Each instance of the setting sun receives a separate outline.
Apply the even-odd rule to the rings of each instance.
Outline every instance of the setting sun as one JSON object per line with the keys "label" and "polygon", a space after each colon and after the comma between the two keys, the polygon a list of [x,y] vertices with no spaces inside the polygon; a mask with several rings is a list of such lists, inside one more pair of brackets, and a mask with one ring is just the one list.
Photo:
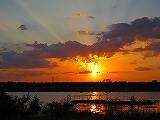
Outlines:
{"label": "setting sun", "polygon": [[92,75],[96,75],[97,74],[97,70],[95,69],[92,71]]}

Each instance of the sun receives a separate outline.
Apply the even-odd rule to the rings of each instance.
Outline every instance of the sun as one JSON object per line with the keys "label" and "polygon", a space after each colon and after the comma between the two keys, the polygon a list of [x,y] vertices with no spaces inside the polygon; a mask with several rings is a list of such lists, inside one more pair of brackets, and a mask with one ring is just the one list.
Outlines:
{"label": "sun", "polygon": [[91,72],[91,75],[96,76],[100,68],[98,64],[98,63],[91,61],[88,63],[86,64],[88,64],[88,68]]}
{"label": "sun", "polygon": [[96,75],[97,74],[97,70],[95,69],[92,70],[92,75]]}

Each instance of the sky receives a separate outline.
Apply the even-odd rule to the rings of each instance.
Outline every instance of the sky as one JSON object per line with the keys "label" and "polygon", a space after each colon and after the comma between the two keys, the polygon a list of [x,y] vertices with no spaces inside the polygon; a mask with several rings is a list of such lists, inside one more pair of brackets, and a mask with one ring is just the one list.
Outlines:
{"label": "sky", "polygon": [[0,81],[29,82],[96,82],[105,81],[109,79],[113,81],[118,81],[137,82],[142,81],[146,82],[154,80],[160,81],[160,32],[160,0],[0,0],[0,77]]}

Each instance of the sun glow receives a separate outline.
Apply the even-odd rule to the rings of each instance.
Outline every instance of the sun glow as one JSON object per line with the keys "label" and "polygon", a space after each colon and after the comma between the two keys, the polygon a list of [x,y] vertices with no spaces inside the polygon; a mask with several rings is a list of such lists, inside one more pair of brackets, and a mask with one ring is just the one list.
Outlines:
{"label": "sun glow", "polygon": [[99,57],[95,55],[91,55],[91,53],[89,56],[85,58],[79,57],[76,58],[76,65],[78,62],[79,68],[81,71],[88,71],[83,73],[90,74],[90,76],[93,80],[93,78],[95,79],[99,79],[101,75],[99,74],[105,73],[106,69],[107,71],[106,65],[104,65],[104,61],[106,61],[106,58],[104,57]]}
{"label": "sun glow", "polygon": [[84,62],[80,60],[77,62],[80,62],[81,66],[80,68],[84,68],[92,72],[93,73],[97,73],[100,69],[101,67],[98,63],[98,62],[90,60],[84,60]]}
{"label": "sun glow", "polygon": [[97,70],[95,69],[92,71],[92,75],[96,75],[97,74]]}

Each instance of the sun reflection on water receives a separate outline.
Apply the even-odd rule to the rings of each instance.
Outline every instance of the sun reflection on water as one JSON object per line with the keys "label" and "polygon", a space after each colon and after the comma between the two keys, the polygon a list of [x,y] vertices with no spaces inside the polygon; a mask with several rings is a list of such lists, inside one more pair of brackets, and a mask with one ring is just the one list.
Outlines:
{"label": "sun reflection on water", "polygon": [[90,106],[90,111],[93,113],[100,113],[101,111],[101,107],[98,107],[98,106],[94,104]]}
{"label": "sun reflection on water", "polygon": [[[124,103],[119,105],[118,103],[117,105],[115,101],[115,104],[106,103],[104,104],[97,104],[93,102],[99,100],[104,100],[104,97],[100,95],[102,94],[98,92],[90,92],[88,95],[84,96],[83,95],[83,100],[87,100],[91,101],[87,103],[77,104],[76,107],[79,112],[85,111],[90,112],[94,114],[104,114],[102,115],[111,114],[124,113],[131,114],[135,112],[139,113],[140,114],[146,112],[152,113],[153,112],[159,112],[160,108],[160,102],[155,103],[157,104],[147,105],[140,105],[126,104],[124,101]],[[116,99],[115,100],[116,102]],[[123,103],[123,100],[122,101]]]}
{"label": "sun reflection on water", "polygon": [[100,100],[101,95],[97,92],[91,92],[91,98],[89,99],[94,100]]}

